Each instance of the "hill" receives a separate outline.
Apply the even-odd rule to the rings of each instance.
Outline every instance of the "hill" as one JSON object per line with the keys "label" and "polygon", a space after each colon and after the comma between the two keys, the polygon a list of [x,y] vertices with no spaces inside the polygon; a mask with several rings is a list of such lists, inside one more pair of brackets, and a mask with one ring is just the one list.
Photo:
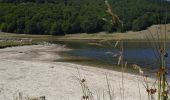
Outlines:
{"label": "hill", "polygon": [[[94,33],[104,31],[109,32],[113,32],[122,30],[120,26],[114,25],[110,22],[111,18],[106,12],[106,7],[103,0],[0,0],[0,25],[1,31],[6,32],[18,33],[33,34],[42,34],[61,35],[75,33]],[[165,16],[167,16],[167,23],[170,23],[170,3],[166,1],[162,0],[108,0],[112,7],[113,13],[119,17],[123,21],[124,25],[123,31],[128,31],[130,30],[137,31],[145,29],[149,26],[156,24],[165,23]]]}

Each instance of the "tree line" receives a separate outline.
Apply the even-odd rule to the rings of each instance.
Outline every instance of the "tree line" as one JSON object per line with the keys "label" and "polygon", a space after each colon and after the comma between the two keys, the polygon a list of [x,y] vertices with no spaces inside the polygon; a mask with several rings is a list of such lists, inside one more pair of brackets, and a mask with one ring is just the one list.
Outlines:
{"label": "tree line", "polygon": [[[106,13],[106,7],[103,0],[0,0],[0,27],[1,31],[6,32],[16,33],[35,34],[41,34],[62,35],[76,33],[94,33],[103,31],[108,32],[113,32],[120,31],[120,26],[113,25],[111,21],[111,17]],[[132,31],[137,31],[145,29],[149,26],[160,23],[164,23],[166,17],[167,19],[167,23],[170,22],[170,3],[165,1],[160,2],[160,0],[108,0],[112,7],[113,13],[117,15],[123,22],[124,27],[122,31],[134,30]]]}

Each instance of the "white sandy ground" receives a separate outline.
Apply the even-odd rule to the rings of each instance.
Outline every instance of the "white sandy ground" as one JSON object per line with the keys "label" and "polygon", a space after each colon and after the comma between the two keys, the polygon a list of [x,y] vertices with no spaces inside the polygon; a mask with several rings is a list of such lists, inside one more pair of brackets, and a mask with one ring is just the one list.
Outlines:
{"label": "white sandy ground", "polygon": [[[82,77],[86,77],[89,87],[94,94],[96,99],[96,91],[98,91],[102,97],[103,91],[107,92],[107,87],[106,82],[105,73],[107,73],[111,85],[114,91],[114,100],[121,100],[120,90],[121,84],[122,76],[121,72],[119,72],[103,69],[92,67],[79,65],[70,63],[60,62],[54,62],[53,60],[62,58],[56,53],[59,51],[70,50],[60,45],[35,45],[31,46],[15,47],[3,49],[0,50],[0,100],[12,100],[16,96],[19,91],[26,96],[33,97],[45,96],[47,100],[81,100],[82,94],[81,88],[79,83],[74,76],[78,76],[77,71],[78,67]],[[141,82],[140,82],[138,88],[138,76],[130,74],[125,73],[124,75],[125,99],[123,100],[140,100],[139,88],[141,93],[141,100],[148,100],[147,96],[146,91]],[[139,76],[139,81],[143,80]],[[110,99],[105,99],[108,100]]]}

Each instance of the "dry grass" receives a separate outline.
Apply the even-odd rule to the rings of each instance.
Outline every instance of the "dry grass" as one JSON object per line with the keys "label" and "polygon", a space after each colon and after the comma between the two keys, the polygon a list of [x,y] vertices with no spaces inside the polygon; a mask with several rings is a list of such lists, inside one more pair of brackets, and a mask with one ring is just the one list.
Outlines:
{"label": "dry grass", "polygon": [[[120,39],[127,40],[146,40],[146,34],[151,34],[147,31],[153,32],[151,33],[155,33],[152,35],[157,36],[155,35],[157,32],[158,27],[159,29],[163,29],[165,25],[154,25],[150,27],[146,30],[135,32],[130,31],[125,33],[108,33],[110,34],[103,32],[102,32],[95,34],[88,34],[84,33],[76,34],[69,35],[58,37],[58,39],[63,40],[92,40],[90,39],[97,40],[108,39],[112,40],[116,40],[122,38]],[[166,28],[167,34],[167,39],[170,39],[170,24],[167,24],[167,30]]]}

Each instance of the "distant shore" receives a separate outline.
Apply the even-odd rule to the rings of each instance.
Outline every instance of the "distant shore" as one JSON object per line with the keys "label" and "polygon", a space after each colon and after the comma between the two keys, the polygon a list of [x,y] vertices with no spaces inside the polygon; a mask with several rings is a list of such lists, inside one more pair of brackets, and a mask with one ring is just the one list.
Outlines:
{"label": "distant shore", "polygon": [[[152,38],[158,39],[159,36],[159,39],[164,39],[164,34],[166,33],[167,35],[166,39],[170,39],[170,24],[167,24],[165,28],[165,25],[154,25],[145,30],[141,31],[137,31],[137,32],[130,31],[123,33],[119,33],[117,32],[113,33],[109,33],[103,32],[90,34],[86,33],[81,33],[73,34],[62,36],[43,35],[36,35],[24,34],[8,33],[0,32],[0,42],[10,42],[8,43],[14,42],[19,44],[20,42],[25,43],[37,43],[47,41],[45,42],[52,41],[50,42],[59,41],[74,41],[79,40],[77,41],[83,40],[81,41],[96,40],[121,40],[119,39],[126,40],[147,40],[147,38],[154,39]],[[165,30],[166,27],[166,31]]]}
{"label": "distant shore", "polygon": [[102,32],[95,34],[79,33],[81,34],[74,34],[63,36],[58,39],[63,40],[91,40],[89,39],[94,40],[104,40],[102,39],[108,40],[106,39],[111,40],[121,40],[119,39],[126,40],[147,40],[147,38],[154,39],[152,38],[156,38],[156,40],[159,36],[159,39],[163,39],[164,37],[165,31],[167,35],[167,39],[170,39],[170,24],[167,24],[166,27],[166,32],[165,29],[165,25],[154,25],[145,30],[141,31],[133,32],[134,31],[129,31],[124,33],[120,33],[116,32],[117,33],[110,33]]}

